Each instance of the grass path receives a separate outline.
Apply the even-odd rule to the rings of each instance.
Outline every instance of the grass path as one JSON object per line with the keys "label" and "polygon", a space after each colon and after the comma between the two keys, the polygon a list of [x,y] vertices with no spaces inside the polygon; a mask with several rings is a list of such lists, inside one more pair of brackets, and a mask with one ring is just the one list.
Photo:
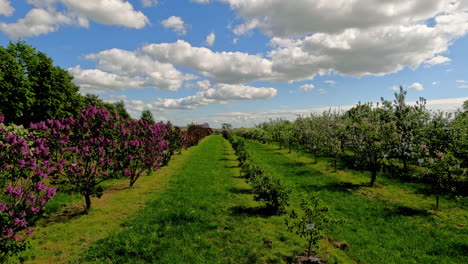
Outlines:
{"label": "grass path", "polygon": [[285,180],[294,190],[293,195],[293,206],[299,192],[306,192],[319,191],[323,200],[330,206],[332,212],[335,216],[346,220],[345,224],[328,230],[329,235],[338,241],[346,241],[350,246],[347,253],[358,262],[367,263],[468,263],[468,245],[467,214],[466,210],[448,207],[437,213],[421,209],[428,204],[427,199],[416,194],[411,194],[410,190],[400,188],[392,181],[387,181],[381,190],[358,185],[369,180],[367,174],[358,172],[348,173],[341,171],[333,174],[329,164],[321,162],[316,165],[312,163],[313,159],[305,155],[299,156],[295,153],[288,154],[286,150],[278,150],[277,146],[265,145],[248,140],[247,144],[254,160],[263,167],[269,173],[282,175]]}
{"label": "grass path", "polygon": [[101,240],[94,244],[76,263],[207,263],[211,264],[222,263],[291,263],[295,257],[303,251],[305,244],[295,235],[287,232],[284,222],[284,216],[274,216],[266,214],[263,205],[253,201],[252,195],[248,186],[243,179],[239,177],[239,170],[237,161],[230,144],[220,136],[211,136],[196,148],[184,167],[175,174],[168,187],[159,199],[153,201],[145,208],[126,222],[125,230]]}
{"label": "grass path", "polygon": [[63,213],[37,223],[37,231],[33,235],[31,241],[31,248],[15,259],[10,260],[10,264],[24,261],[24,263],[58,263],[65,262],[72,256],[79,255],[82,249],[89,247],[92,243],[124,228],[122,224],[128,216],[134,214],[148,203],[150,199],[156,199],[167,184],[174,173],[182,167],[193,151],[193,148],[183,151],[182,155],[174,155],[168,166],[152,173],[148,176],[143,175],[131,189],[127,180],[116,181],[104,194],[100,199],[92,198],[92,209],[88,215],[79,215],[78,212],[82,212],[84,208],[81,199],[79,203],[74,203],[66,207],[69,212],[65,217]]}

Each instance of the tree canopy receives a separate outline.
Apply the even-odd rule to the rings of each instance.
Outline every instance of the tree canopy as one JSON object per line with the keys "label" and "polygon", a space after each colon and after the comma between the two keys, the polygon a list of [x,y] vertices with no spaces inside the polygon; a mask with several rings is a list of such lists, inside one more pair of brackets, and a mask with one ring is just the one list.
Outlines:
{"label": "tree canopy", "polygon": [[10,43],[6,48],[0,46],[0,113],[4,114],[6,123],[11,123],[27,125],[31,122],[36,122],[48,119],[56,119],[75,115],[80,111],[82,102],[82,96],[78,94],[79,87],[72,82],[73,78],[68,71],[53,65],[53,60],[43,53],[21,41],[16,43]]}

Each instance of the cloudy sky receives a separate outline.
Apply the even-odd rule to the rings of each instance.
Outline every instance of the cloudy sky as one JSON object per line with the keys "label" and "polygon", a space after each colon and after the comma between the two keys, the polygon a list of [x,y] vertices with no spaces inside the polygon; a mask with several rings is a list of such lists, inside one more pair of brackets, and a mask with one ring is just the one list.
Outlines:
{"label": "cloudy sky", "polygon": [[416,101],[420,96],[428,99],[428,108],[455,111],[468,96],[468,0],[454,0],[212,0],[0,0],[0,45],[5,46],[11,41],[21,39],[53,58],[56,64],[68,70],[75,77],[74,82],[81,87],[81,93],[93,93],[110,102],[123,100],[133,117],[138,117],[143,109],[150,109],[157,120],[170,120],[179,126],[192,122],[208,122],[213,127],[219,127],[222,122],[229,122],[236,127],[253,125],[271,118],[283,117],[292,119],[296,116],[324,110],[330,107],[346,109],[359,102],[378,102],[380,98],[393,99],[394,89],[401,85],[408,90],[408,101]]}

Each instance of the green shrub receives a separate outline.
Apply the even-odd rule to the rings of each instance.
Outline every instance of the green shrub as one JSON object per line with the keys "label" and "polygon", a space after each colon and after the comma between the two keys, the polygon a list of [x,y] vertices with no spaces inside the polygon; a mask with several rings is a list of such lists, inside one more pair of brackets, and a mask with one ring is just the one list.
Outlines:
{"label": "green shrub", "polygon": [[250,182],[253,192],[255,201],[264,201],[268,209],[275,213],[280,214],[285,212],[285,206],[289,205],[289,199],[290,189],[285,186],[281,180],[281,179],[264,174],[263,174],[250,178]]}

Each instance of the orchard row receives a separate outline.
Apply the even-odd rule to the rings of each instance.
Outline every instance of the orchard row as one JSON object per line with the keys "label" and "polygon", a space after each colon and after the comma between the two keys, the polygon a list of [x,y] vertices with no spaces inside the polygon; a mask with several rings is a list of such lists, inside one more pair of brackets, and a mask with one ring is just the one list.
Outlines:
{"label": "orchard row", "polygon": [[107,109],[99,109],[91,105],[76,118],[70,117],[59,120],[50,120],[30,124],[29,129],[14,125],[3,125],[3,115],[0,115],[0,205],[0,260],[10,254],[14,254],[25,249],[27,236],[34,231],[29,227],[40,215],[46,203],[53,198],[57,191],[80,194],[84,197],[87,211],[91,208],[91,196],[101,197],[103,191],[99,184],[111,178],[128,178],[131,187],[144,172],[148,173],[168,164],[172,155],[184,148],[196,145],[204,137],[212,133],[207,124],[199,125],[190,125],[185,129],[173,126],[170,122],[153,124],[144,120],[132,120],[120,118],[117,114],[112,115]]}
{"label": "orchard row", "polygon": [[446,192],[451,192],[457,199],[464,200],[468,193],[467,169],[468,165],[468,100],[464,105],[464,111],[460,111],[453,116],[445,113],[432,113],[425,108],[425,100],[421,99],[416,105],[409,105],[405,103],[406,92],[401,89],[393,102],[382,100],[382,104],[360,104],[343,113],[328,111],[320,115],[312,115],[308,117],[299,117],[293,122],[286,120],[278,119],[263,123],[252,129],[238,129],[235,133],[245,138],[256,140],[263,143],[277,142],[281,147],[296,148],[314,155],[317,162],[317,156],[328,156],[333,158],[334,166],[336,172],[338,161],[343,161],[351,168],[370,171],[370,186],[374,185],[379,174],[384,173],[392,177],[400,176],[427,184],[436,198],[436,207],[439,207],[439,196]]}

